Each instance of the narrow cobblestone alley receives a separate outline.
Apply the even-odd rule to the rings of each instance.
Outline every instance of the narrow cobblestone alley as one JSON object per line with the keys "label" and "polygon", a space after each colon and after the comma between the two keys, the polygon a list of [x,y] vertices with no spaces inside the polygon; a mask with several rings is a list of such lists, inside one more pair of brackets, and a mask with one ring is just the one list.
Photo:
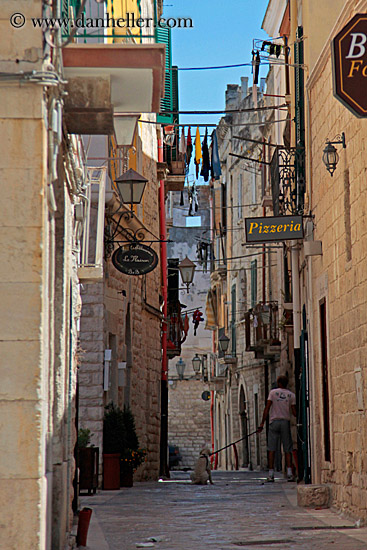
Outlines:
{"label": "narrow cobblestone alley", "polygon": [[362,550],[367,548],[367,528],[355,528],[354,523],[329,510],[307,510],[296,506],[296,484],[286,482],[279,477],[273,484],[265,483],[266,473],[241,471],[237,472],[213,472],[214,486],[196,486],[190,484],[188,472],[173,472],[171,481],[136,483],[133,488],[110,492],[102,491],[94,496],[81,498],[81,505],[93,507],[92,520],[88,538],[88,550],[131,550],[141,547],[154,548],[158,550],[189,550],[209,548],[215,550],[234,550],[241,547],[263,550],[271,548],[303,550],[324,549]]}

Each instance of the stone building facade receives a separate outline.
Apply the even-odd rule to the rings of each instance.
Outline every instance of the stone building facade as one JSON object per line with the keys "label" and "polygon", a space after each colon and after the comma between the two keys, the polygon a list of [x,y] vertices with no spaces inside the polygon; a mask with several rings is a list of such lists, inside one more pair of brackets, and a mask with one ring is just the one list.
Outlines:
{"label": "stone building facade", "polygon": [[184,468],[193,469],[202,448],[206,446],[210,448],[211,434],[211,425],[210,414],[211,400],[205,401],[202,397],[203,392],[209,391],[209,384],[195,378],[188,380],[179,380],[177,376],[172,375],[169,379],[169,409],[168,422],[169,444],[178,446],[182,460],[179,464],[178,469]]}
{"label": "stone building facade", "polygon": [[[364,180],[366,165],[364,151],[365,139],[364,122],[353,114],[334,97],[331,41],[357,13],[366,13],[367,2],[351,0],[332,3],[311,1],[307,2],[269,2],[267,16],[281,9],[288,10],[289,39],[293,43],[297,38],[304,55],[304,88],[297,88],[291,82],[291,98],[292,112],[298,119],[297,106],[304,102],[305,134],[305,193],[304,212],[305,240],[298,242],[294,249],[296,261],[292,267],[293,274],[299,274],[299,312],[293,306],[293,320],[298,314],[302,330],[299,345],[301,365],[301,377],[306,381],[307,399],[300,394],[299,408],[309,412],[302,418],[304,441],[306,482],[329,484],[333,504],[355,518],[366,522],[366,456],[365,451],[366,421],[365,414],[366,392],[366,260],[364,251],[366,247],[366,186]],[[346,147],[336,145],[340,158],[332,178],[321,159],[327,141],[339,136],[344,132]],[[274,29],[273,36],[279,36],[279,27]],[[292,132],[292,145],[296,140],[296,135]],[[297,53],[291,50],[291,60]]]}
{"label": "stone building facade", "polygon": [[[227,115],[222,118],[217,128],[222,174],[220,181],[213,183],[214,208],[215,250],[218,261],[211,275],[211,285],[216,303],[218,333],[216,337],[218,351],[218,338],[225,333],[230,340],[226,359],[219,352],[219,371],[212,379],[222,380],[222,387],[215,390],[215,449],[244,437],[244,441],[238,444],[238,459],[231,446],[218,457],[218,467],[231,469],[237,466],[262,469],[267,467],[266,434],[245,436],[255,431],[260,422],[269,391],[274,385],[279,374],[288,372],[291,390],[295,388],[292,376],[292,346],[284,332],[279,331],[279,318],[283,309],[284,296],[283,287],[283,251],[281,243],[269,243],[265,246],[246,244],[245,219],[272,215],[273,206],[267,197],[270,185],[270,172],[268,168],[274,147],[265,144],[275,142],[274,133],[281,134],[278,121],[279,115],[274,108],[281,99],[274,99],[274,90],[280,91],[275,84],[274,71],[270,71],[267,80],[263,79],[255,91],[248,87],[248,77],[241,78],[241,85],[228,84],[226,94],[226,109],[241,109],[246,112]],[[264,332],[259,336],[258,324]],[[266,317],[267,323],[263,330],[263,321]]]}
{"label": "stone building facade", "polygon": [[[79,280],[77,275],[79,238],[75,213],[86,190],[83,144],[78,136],[71,136],[62,132],[63,112],[60,53],[56,48],[52,53],[46,43],[43,30],[26,26],[20,33],[8,23],[15,7],[12,2],[3,2],[3,39],[0,46],[1,77],[0,82],[0,121],[2,206],[0,216],[0,248],[2,252],[0,282],[1,335],[0,390],[0,440],[1,546],[11,549],[26,545],[30,548],[63,550],[71,542],[73,486],[75,467],[73,454],[76,441],[75,418],[75,397],[77,362],[77,323],[80,312]],[[27,19],[44,14],[44,2],[37,1],[22,4],[22,12]]]}
{"label": "stone building facade", "polygon": [[[150,479],[158,477],[159,457],[161,354],[160,336],[161,332],[161,317],[159,297],[160,289],[160,262],[151,273],[132,277],[119,272],[108,257],[104,262],[104,282],[85,285],[82,292],[82,310],[80,326],[80,340],[81,354],[79,374],[79,426],[89,428],[93,434],[91,441],[102,452],[104,407],[112,401],[121,408],[128,404],[134,414],[140,447],[147,449],[147,460],[135,475],[136,479]],[[137,165],[148,180],[142,205],[138,207],[138,216],[125,225],[127,230],[142,231],[145,239],[154,241],[159,234],[158,205],[158,184],[156,170],[157,140],[153,126],[152,131],[137,140],[140,145],[137,154]],[[111,360],[108,364],[110,374],[109,387],[104,387],[105,350],[111,350]],[[107,195],[106,223],[110,223],[109,213],[115,211],[118,206],[116,199],[110,197],[111,193]],[[159,243],[152,243],[153,248],[159,256]],[[127,240],[123,230],[116,240]]]}
{"label": "stone building facade", "polygon": [[[185,288],[179,291],[180,302],[187,307],[181,309],[181,316],[189,315],[189,331],[181,347],[181,358],[186,364],[183,380],[179,380],[176,369],[177,357],[169,360],[168,381],[168,439],[170,445],[179,445],[182,461],[178,467],[192,468],[202,448],[211,444],[211,400],[205,401],[201,398],[203,391],[209,391],[208,374],[204,374],[203,367],[209,370],[212,357],[212,332],[205,329],[205,323],[200,323],[195,336],[192,320],[194,310],[200,308],[204,318],[206,317],[205,307],[207,293],[210,282],[210,230],[209,186],[201,185],[197,187],[199,210],[189,217],[186,189],[184,193],[184,205],[180,205],[181,191],[170,191],[167,200],[168,219],[170,220],[169,239],[174,242],[168,244],[168,258],[183,260],[186,256],[196,263],[195,275],[188,294]],[[207,261],[200,263],[197,254],[197,246],[201,243],[207,244]],[[192,360],[197,353],[203,361],[200,372],[196,377],[192,365]],[[194,223],[198,226],[189,226]]]}
{"label": "stone building facade", "polygon": [[[330,36],[320,51],[307,83],[310,100],[310,134],[309,153],[311,158],[310,175],[310,207],[315,217],[314,239],[322,241],[322,256],[313,257],[307,264],[308,273],[304,273],[304,285],[309,297],[310,329],[313,336],[312,358],[313,372],[312,384],[314,407],[312,430],[312,454],[313,480],[331,485],[334,505],[366,521],[367,486],[366,421],[367,378],[366,373],[367,341],[367,270],[366,249],[367,243],[366,216],[367,187],[365,182],[366,164],[365,146],[367,137],[364,121],[356,117],[333,96],[333,83],[330,41],[357,13],[366,13],[367,2],[344,2]],[[347,149],[339,149],[340,159],[332,179],[322,163],[320,152],[327,140],[344,131]]]}

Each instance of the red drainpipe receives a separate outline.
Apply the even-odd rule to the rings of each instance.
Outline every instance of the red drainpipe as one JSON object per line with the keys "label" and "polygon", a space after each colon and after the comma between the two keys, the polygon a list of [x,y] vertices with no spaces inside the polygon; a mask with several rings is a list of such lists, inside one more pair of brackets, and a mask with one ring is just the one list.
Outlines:
{"label": "red drainpipe", "polygon": [[[160,238],[162,242],[160,243],[161,263],[162,294],[163,296],[163,312],[162,335],[162,380],[167,380],[168,375],[167,366],[167,325],[166,321],[167,317],[167,299],[168,295],[167,276],[167,252],[166,233],[165,201],[165,195],[164,180],[160,180],[159,193],[159,203],[160,225]],[[162,130],[158,142],[158,162],[163,162],[163,149]]]}
{"label": "red drainpipe", "polygon": [[[159,473],[161,477],[169,478],[168,453],[168,371],[167,348],[167,306],[168,292],[167,269],[167,254],[166,231],[165,202],[165,191],[164,180],[160,180],[159,193],[160,240],[161,270],[161,281],[163,301],[163,314],[161,342],[162,352],[161,387],[161,424],[160,447],[160,464]],[[161,128],[158,140],[158,161],[163,163],[163,147],[162,130]]]}

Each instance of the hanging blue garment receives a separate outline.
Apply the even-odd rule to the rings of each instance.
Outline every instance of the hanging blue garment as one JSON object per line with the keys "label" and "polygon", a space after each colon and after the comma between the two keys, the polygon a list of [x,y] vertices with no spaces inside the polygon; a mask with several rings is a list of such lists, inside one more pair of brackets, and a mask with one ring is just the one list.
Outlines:
{"label": "hanging blue garment", "polygon": [[216,130],[214,130],[211,137],[212,137],[212,153],[211,166],[212,178],[215,180],[219,180],[220,177],[222,173],[221,170],[220,161],[219,157],[218,146]]}
{"label": "hanging blue garment", "polygon": [[202,144],[202,167],[200,175],[203,177],[205,182],[209,181],[210,163],[209,150],[207,142],[207,130],[206,128],[204,140]]}

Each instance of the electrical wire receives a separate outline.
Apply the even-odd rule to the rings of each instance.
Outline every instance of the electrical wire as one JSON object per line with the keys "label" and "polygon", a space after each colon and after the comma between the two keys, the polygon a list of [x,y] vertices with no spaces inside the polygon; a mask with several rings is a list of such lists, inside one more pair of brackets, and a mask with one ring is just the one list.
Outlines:
{"label": "electrical wire", "polygon": [[[209,111],[201,110],[194,110],[186,111],[180,110],[174,111],[168,110],[158,114],[160,115],[197,115],[203,115],[222,114],[226,115],[231,114],[238,114],[252,112],[259,112],[269,110],[288,110],[288,103],[278,105],[274,106],[255,107],[242,109],[235,109],[207,110]],[[124,113],[116,113],[116,115],[122,114]]]}
{"label": "electrical wire", "polygon": [[[231,127],[257,126],[262,126],[266,124],[272,124],[291,121],[291,118],[282,119],[264,122],[264,121],[252,123],[225,123],[228,128]],[[192,128],[199,127],[210,127],[217,128],[219,124],[211,123],[184,123],[186,124],[178,123],[166,123],[170,126],[181,127],[194,127]],[[139,122],[148,124],[165,125],[160,122],[155,121],[141,120],[140,118]]]}

